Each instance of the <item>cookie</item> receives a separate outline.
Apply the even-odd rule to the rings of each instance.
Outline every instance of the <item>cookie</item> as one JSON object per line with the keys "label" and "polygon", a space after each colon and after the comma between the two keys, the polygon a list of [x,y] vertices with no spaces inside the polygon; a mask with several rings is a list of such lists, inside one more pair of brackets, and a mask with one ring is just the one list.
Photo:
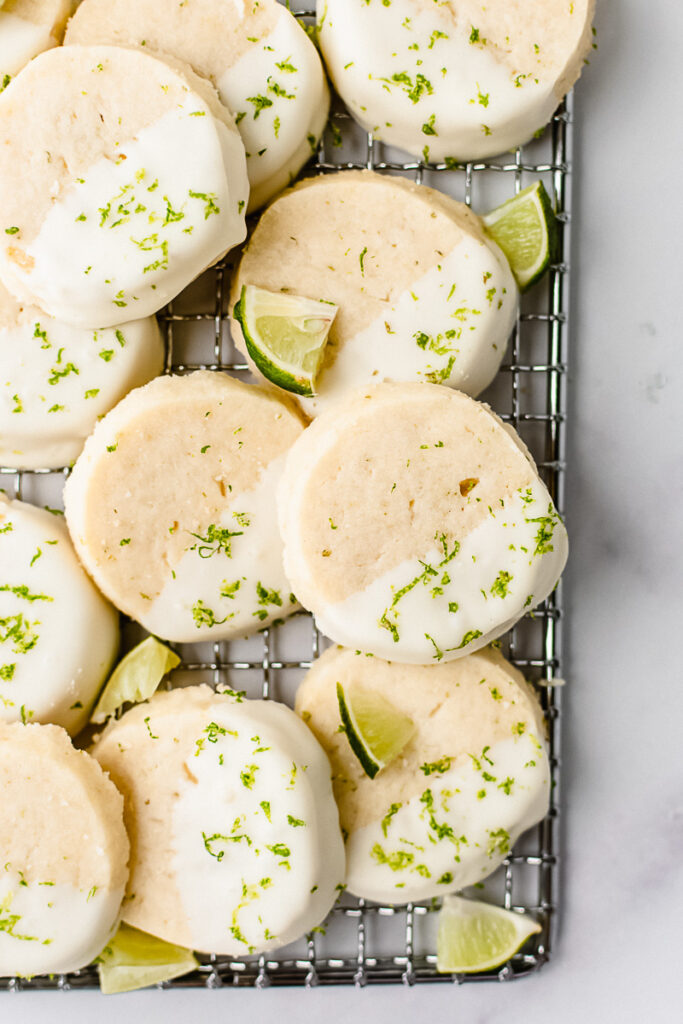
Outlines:
{"label": "cookie", "polygon": [[125,796],[125,818],[132,844],[129,895],[122,912],[125,922],[168,941],[197,950],[237,956],[273,950],[302,936],[325,917],[343,884],[344,850],[331,786],[329,763],[315,739],[291,710],[273,701],[248,701],[238,694],[213,692],[209,686],[195,686],[157,695],[110,725],[92,751]]}
{"label": "cookie", "polygon": [[61,516],[19,501],[10,501],[0,494],[0,720],[59,724],[74,736],[84,727],[96,698],[112,666],[119,647],[118,617],[112,607],[105,601],[80,566]]}
{"label": "cookie", "polygon": [[130,322],[122,327],[99,330],[76,328],[48,316],[36,307],[19,304],[0,284],[0,465],[19,469],[58,468],[74,462],[97,421],[131,389],[146,383],[162,371],[164,363],[164,346],[155,318]]}
{"label": "cookie", "polygon": [[65,488],[66,517],[73,541],[84,566],[112,603],[156,635],[177,642],[226,639],[252,632],[288,615],[298,607],[283,569],[282,546],[277,527],[275,493],[288,449],[303,431],[303,422],[293,407],[271,394],[221,373],[201,371],[182,377],[162,377],[132,392],[99,423],[77,462]]}
{"label": "cookie", "polygon": [[476,0],[452,0],[436,4],[430,0],[391,0],[391,4],[360,0],[318,0],[318,39],[330,77],[355,118],[379,140],[398,147],[427,162],[470,161],[500,154],[524,143],[547,124],[561,100],[578,78],[592,43],[591,25],[595,6],[594,0],[524,0],[490,0],[484,6]]}
{"label": "cookie", "polygon": [[[509,265],[496,244],[485,236],[480,220],[466,206],[436,191],[395,176],[353,171],[310,178],[275,200],[262,216],[249,240],[233,280],[231,299],[234,307],[245,284],[333,302],[339,307],[316,384],[316,398],[299,400],[309,416],[328,408],[351,391],[383,379],[432,381],[460,389],[475,397],[490,383],[500,366],[517,313],[518,293]],[[239,350],[245,351],[240,325],[233,319],[232,336]]]}
{"label": "cookie", "polygon": [[129,846],[123,822],[123,799],[96,761],[85,752],[74,750],[64,729],[48,725],[0,724],[0,859],[0,976],[58,974],[83,969],[99,954],[116,929],[127,878]]}
{"label": "cookie", "polygon": [[299,601],[314,613],[319,628],[334,641],[394,661],[426,664],[463,657],[499,636],[552,592],[567,559],[567,535],[547,490],[520,439],[485,406],[456,391],[430,384],[383,384],[359,393],[316,419],[290,450],[279,492],[280,525],[285,547],[285,570]]}
{"label": "cookie", "polygon": [[[439,896],[481,881],[499,866],[520,834],[545,817],[549,803],[550,775],[542,712],[535,694],[519,672],[496,651],[488,649],[450,663],[432,666],[407,666],[368,657],[348,649],[332,648],[314,663],[297,692],[296,708],[325,750],[332,765],[333,783],[346,843],[348,889],[358,896],[387,903],[404,903]],[[379,694],[413,722],[416,731],[400,755],[372,779],[365,774],[342,728],[336,688],[339,683],[349,693],[356,684]]]}
{"label": "cookie", "polygon": [[248,196],[244,148],[232,119],[209,84],[183,65],[172,66],[142,52],[114,47],[73,47],[53,49],[34,59],[0,96],[3,137],[0,149],[0,279],[15,296],[68,323],[95,330],[152,315],[245,236],[245,209]]}

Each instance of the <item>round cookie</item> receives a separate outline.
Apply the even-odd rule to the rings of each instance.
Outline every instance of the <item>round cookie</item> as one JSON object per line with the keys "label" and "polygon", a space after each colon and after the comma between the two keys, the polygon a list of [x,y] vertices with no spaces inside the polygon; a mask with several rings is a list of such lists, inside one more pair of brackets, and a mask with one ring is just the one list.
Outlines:
{"label": "round cookie", "polygon": [[[517,312],[518,292],[509,265],[496,244],[485,236],[481,222],[466,206],[437,191],[393,176],[353,171],[310,178],[275,200],[262,216],[246,248],[233,281],[231,299],[234,307],[245,284],[330,301],[339,306],[316,385],[317,397],[298,399],[310,416],[331,406],[351,390],[385,379],[441,382],[476,396],[490,383],[500,366]],[[245,350],[240,324],[233,318],[232,335],[239,350]]]}
{"label": "round cookie", "polygon": [[56,723],[75,736],[88,721],[89,713],[115,659],[119,644],[118,616],[93,585],[76,558],[62,517],[19,501],[10,501],[0,494],[0,720]]}
{"label": "round cookie", "polygon": [[113,47],[61,47],[38,56],[0,96],[3,143],[0,147],[0,278],[12,293],[64,322],[97,330],[153,314],[245,236],[245,209],[248,193],[244,148],[231,117],[208,84],[182,65],[172,66],[139,51]]}
{"label": "round cookie", "polygon": [[6,87],[14,76],[33,58],[44,50],[57,46],[61,43],[66,22],[74,7],[72,0],[6,0],[0,7],[0,91]]}
{"label": "round cookie", "polygon": [[99,423],[79,458],[65,488],[66,515],[71,535],[84,566],[110,601],[156,635],[177,642],[223,639],[259,630],[298,608],[283,568],[282,545],[278,532],[275,493],[288,449],[304,430],[297,410],[272,394],[220,373],[201,371],[182,377],[162,377],[131,393]]}
{"label": "round cookie", "polygon": [[463,657],[499,636],[552,591],[567,560],[567,535],[547,490],[520,439],[485,406],[456,391],[429,384],[383,384],[360,393],[316,419],[290,451],[278,497],[286,571],[298,600],[315,615],[319,628],[334,641],[395,661],[423,664]]}
{"label": "round cookie", "polygon": [[64,973],[84,968],[100,953],[115,931],[126,883],[129,845],[123,823],[123,799],[94,759],[84,752],[73,749],[64,730],[48,725],[0,724],[0,863],[0,976],[27,976]]}
{"label": "round cookie", "polygon": [[224,104],[233,111],[247,151],[247,167],[251,189],[249,209],[257,208],[290,182],[315,150],[326,123],[329,106],[329,94],[317,50],[293,15],[276,0],[259,0],[257,4],[231,3],[221,0],[141,0],[84,0],[69,25],[65,43],[143,46],[148,50],[171,54],[190,64],[197,73],[211,80]]}
{"label": "round cookie", "polygon": [[320,923],[332,906],[344,879],[344,850],[330,780],[330,765],[315,739],[291,710],[276,702],[244,700],[238,693],[215,693],[207,685],[158,694],[108,726],[92,752],[125,795],[125,820],[131,839],[131,878],[123,915],[125,922],[181,946],[235,956],[267,951],[289,943]]}
{"label": "round cookie", "polygon": [[[390,903],[429,899],[480,881],[499,866],[520,834],[545,817],[549,800],[549,766],[542,713],[537,699],[522,675],[495,650],[487,649],[449,664],[418,667],[386,662],[343,648],[332,648],[316,661],[299,688],[295,707],[326,751],[332,766],[333,784],[346,841],[348,889],[359,897]],[[400,755],[372,780],[365,774],[342,729],[336,687],[339,682],[347,693],[355,684],[381,694],[415,723],[415,733]]]}
{"label": "round cookie", "polygon": [[491,0],[484,6],[477,0],[451,0],[436,4],[431,0],[392,0],[391,4],[359,0],[318,0],[318,38],[327,67],[337,90],[356,119],[378,139],[401,148],[427,162],[475,160],[496,155],[524,143],[546,125],[560,102],[579,76],[592,42],[591,26],[596,0],[523,0]]}
{"label": "round cookie", "polygon": [[155,318],[129,322],[121,328],[93,330],[72,327],[50,317],[34,306],[21,306],[0,284],[0,465],[21,469],[54,468],[70,465],[77,457],[97,421],[130,390],[149,381],[164,369],[164,346]]}

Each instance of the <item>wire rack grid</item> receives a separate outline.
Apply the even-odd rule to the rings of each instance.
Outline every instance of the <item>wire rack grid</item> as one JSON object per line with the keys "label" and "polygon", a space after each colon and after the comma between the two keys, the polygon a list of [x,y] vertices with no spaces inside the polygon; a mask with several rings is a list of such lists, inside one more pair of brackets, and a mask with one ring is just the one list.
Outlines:
{"label": "wire rack grid", "polygon": [[[215,956],[200,957],[200,967],[190,975],[159,987],[290,986],[396,984],[514,980],[537,970],[551,957],[557,926],[559,821],[562,591],[560,584],[548,600],[502,638],[503,651],[537,687],[548,725],[552,779],[551,807],[545,819],[518,842],[500,869],[472,895],[535,917],[543,929],[501,969],[481,974],[443,975],[436,971],[435,939],[439,900],[391,907],[343,895],[323,926],[298,943],[265,956],[237,959]],[[361,131],[335,96],[329,126],[305,174],[331,173],[352,168],[404,175],[446,191],[481,213],[518,192],[534,178],[542,177],[554,200],[559,224],[558,258],[547,278],[525,296],[499,376],[483,398],[518,431],[530,449],[561,514],[564,502],[567,315],[569,295],[569,247],[572,102],[570,95],[557,112],[542,137],[494,162],[429,164],[408,160]],[[299,680],[326,644],[308,613],[302,613],[245,641],[176,646],[183,663],[174,675],[174,683],[227,682],[251,696],[279,699],[291,704]],[[248,371],[231,346],[227,302],[230,260],[216,266],[159,315],[166,339],[166,373],[186,373],[202,368],[247,377]],[[68,469],[20,471],[0,467],[4,489],[32,503],[58,505]],[[39,989],[77,990],[98,987],[96,970],[92,967],[68,975],[0,980],[0,988],[15,992]],[[123,623],[124,651],[141,639],[140,628],[128,621]],[[296,10],[297,17],[311,23],[312,10]]]}

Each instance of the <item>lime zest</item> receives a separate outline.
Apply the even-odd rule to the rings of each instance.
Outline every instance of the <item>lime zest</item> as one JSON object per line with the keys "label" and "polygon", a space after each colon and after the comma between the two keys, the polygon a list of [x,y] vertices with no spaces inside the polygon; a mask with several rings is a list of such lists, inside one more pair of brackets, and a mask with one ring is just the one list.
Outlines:
{"label": "lime zest", "polygon": [[541,180],[537,180],[530,186],[482,218],[485,232],[500,248],[508,261],[521,292],[527,291],[542,276],[556,257],[558,246],[558,227],[551,201]]}
{"label": "lime zest", "polygon": [[541,931],[541,925],[526,915],[509,911],[495,905],[451,895],[446,897],[439,915],[437,939],[437,972],[442,973],[477,973],[487,971],[505,964],[524,944],[531,936]]}
{"label": "lime zest", "polygon": [[272,383],[286,391],[310,397],[315,394],[315,382],[321,366],[330,329],[339,307],[325,300],[311,299],[284,293],[272,292],[250,285],[244,285],[234,309],[234,317],[240,325],[248,353],[261,374]]}
{"label": "lime zest", "polygon": [[122,923],[113,938],[98,957],[98,969],[101,991],[105,994],[115,994],[143,988],[179,977],[192,971],[200,965],[190,950],[174,945]]}
{"label": "lime zest", "polygon": [[345,689],[338,681],[336,688],[341,720],[350,745],[365,773],[372,779],[398,756],[415,733],[415,725],[409,717],[397,709],[380,693],[356,683]]}
{"label": "lime zest", "polygon": [[168,647],[153,637],[149,637],[129,652],[117,665],[110,677],[89,720],[94,724],[102,724],[122,707],[124,703],[139,703],[148,699],[154,694],[165,675],[180,664],[181,659]]}

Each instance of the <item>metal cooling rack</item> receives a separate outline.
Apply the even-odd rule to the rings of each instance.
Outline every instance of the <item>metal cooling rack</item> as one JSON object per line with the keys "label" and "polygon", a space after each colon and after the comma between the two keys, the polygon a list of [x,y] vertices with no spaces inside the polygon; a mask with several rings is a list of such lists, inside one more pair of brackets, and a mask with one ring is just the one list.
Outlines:
{"label": "metal cooling rack", "polygon": [[[503,651],[536,685],[548,723],[552,777],[551,804],[547,817],[519,841],[500,869],[471,895],[532,915],[543,929],[499,971],[465,976],[437,974],[435,949],[438,900],[401,906],[378,905],[343,894],[322,928],[300,941],[267,956],[239,958],[203,957],[197,972],[159,987],[299,986],[512,980],[538,970],[551,956],[557,926],[559,821],[562,595],[561,584],[546,602],[514,627],[503,639]],[[330,124],[315,158],[303,174],[330,173],[342,168],[367,168],[406,176],[449,193],[482,214],[540,177],[555,201],[560,230],[559,261],[551,267],[549,276],[524,297],[504,366],[484,397],[504,420],[512,424],[530,449],[560,513],[564,504],[566,351],[568,327],[572,109],[570,96],[540,138],[498,160],[461,164],[426,164],[415,160],[404,162],[400,154],[363,133],[335,98]],[[291,704],[302,675],[326,644],[309,615],[302,613],[247,640],[176,646],[184,662],[174,675],[174,683],[228,683],[254,697],[275,698]],[[166,372],[184,373],[203,368],[248,377],[230,341],[227,301],[230,264],[227,260],[206,273],[159,316],[166,338]],[[6,491],[39,505],[59,505],[67,469],[23,472],[0,468]],[[98,987],[96,970],[91,967],[69,975],[0,980],[0,989],[15,991],[42,989],[84,989]],[[142,638],[140,626],[123,621],[124,651]],[[299,9],[296,16],[311,23],[313,11]]]}

